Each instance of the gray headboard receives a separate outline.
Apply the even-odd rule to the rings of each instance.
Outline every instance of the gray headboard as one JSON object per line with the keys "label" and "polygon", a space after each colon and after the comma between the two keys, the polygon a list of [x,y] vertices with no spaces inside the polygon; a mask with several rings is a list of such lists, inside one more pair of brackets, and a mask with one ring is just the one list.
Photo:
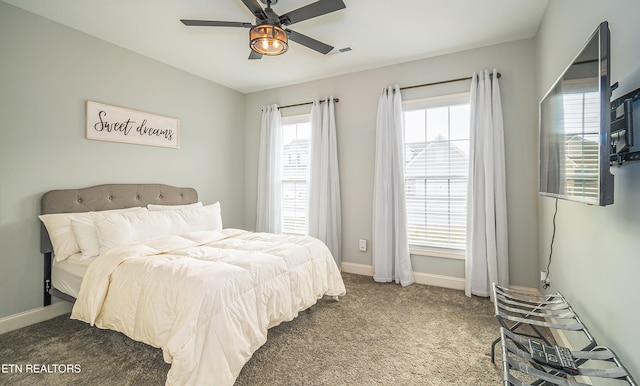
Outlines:
{"label": "gray headboard", "polygon": [[[192,188],[182,188],[159,184],[107,184],[78,189],[53,190],[45,193],[41,199],[41,214],[83,212],[126,208],[140,206],[144,206],[148,204],[177,205],[194,203],[198,201],[198,196],[196,190]],[[46,228],[41,223],[41,239],[40,248],[42,253],[52,253],[52,246]]]}

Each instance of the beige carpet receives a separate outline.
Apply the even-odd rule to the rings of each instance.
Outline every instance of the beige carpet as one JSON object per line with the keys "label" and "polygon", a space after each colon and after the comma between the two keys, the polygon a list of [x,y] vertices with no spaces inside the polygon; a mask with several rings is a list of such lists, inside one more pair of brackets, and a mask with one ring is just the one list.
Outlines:
{"label": "beige carpet", "polygon": [[[379,284],[364,276],[343,274],[348,293],[338,302],[325,298],[292,321],[270,329],[267,343],[257,351],[243,369],[235,385],[501,385],[501,369],[491,364],[489,356],[491,342],[498,336],[500,326],[493,315],[493,308],[488,299],[465,297],[462,291],[419,285],[404,287],[393,284]],[[36,384],[59,385],[91,384],[96,385],[163,385],[169,366],[163,362],[161,350],[131,340],[119,333],[92,328],[81,322],[69,320],[67,315],[0,336],[0,364],[49,364],[78,364],[81,371],[51,374],[15,373],[0,371],[0,385],[31,385]]]}

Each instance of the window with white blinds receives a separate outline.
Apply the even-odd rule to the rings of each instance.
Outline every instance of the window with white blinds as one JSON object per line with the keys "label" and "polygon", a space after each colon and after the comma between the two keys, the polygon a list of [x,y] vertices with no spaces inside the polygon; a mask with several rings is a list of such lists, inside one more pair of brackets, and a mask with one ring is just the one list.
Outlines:
{"label": "window with white blinds", "polygon": [[468,94],[456,94],[458,95],[417,101],[404,102],[405,166],[405,187],[409,245],[419,247],[429,247],[464,250],[465,246],[466,232],[467,183],[468,177],[470,111]]}
{"label": "window with white blinds", "polygon": [[310,115],[282,118],[282,159],[281,181],[282,185],[281,202],[282,233],[291,234],[306,234],[308,229],[308,199],[310,163],[310,142],[311,136]]}

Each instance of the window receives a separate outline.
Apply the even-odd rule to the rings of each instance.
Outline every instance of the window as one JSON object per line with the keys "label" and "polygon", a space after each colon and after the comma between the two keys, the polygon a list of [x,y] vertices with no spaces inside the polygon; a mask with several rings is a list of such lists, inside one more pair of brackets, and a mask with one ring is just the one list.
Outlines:
{"label": "window", "polygon": [[281,172],[282,184],[281,203],[282,233],[291,234],[306,234],[308,229],[308,199],[310,164],[310,145],[311,133],[310,116],[282,117],[282,168]]}
{"label": "window", "polygon": [[466,235],[466,200],[468,175],[470,110],[468,94],[460,94],[452,96],[418,101],[404,102],[405,166],[405,186],[408,229],[408,239],[414,253],[417,248],[442,248],[464,251]]}

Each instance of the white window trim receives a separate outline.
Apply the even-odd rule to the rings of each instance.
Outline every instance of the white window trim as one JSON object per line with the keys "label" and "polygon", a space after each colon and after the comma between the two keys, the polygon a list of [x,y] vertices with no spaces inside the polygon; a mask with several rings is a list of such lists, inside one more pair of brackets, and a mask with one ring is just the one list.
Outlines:
{"label": "white window trim", "polygon": [[445,106],[451,106],[459,104],[469,104],[470,93],[468,92],[455,94],[418,99],[403,101],[403,111],[407,111],[416,110],[427,108],[435,108]]}
{"label": "white window trim", "polygon": [[[430,97],[403,101],[403,112],[408,111],[447,106],[451,106],[459,104],[469,104],[470,92],[461,93]],[[409,251],[411,255],[425,256],[461,260],[465,260],[466,249],[443,248],[413,245],[409,244]]]}
{"label": "white window trim", "polygon": [[[287,116],[281,116],[281,125],[291,125],[310,122],[311,120],[311,113],[302,113],[304,114],[299,114]],[[286,232],[283,230],[282,234],[288,235],[300,236],[300,233],[296,233]],[[306,233],[308,233],[308,202],[307,205],[307,228]],[[311,182],[307,178],[307,183]]]}
{"label": "white window trim", "polygon": [[282,116],[281,119],[281,123],[284,124],[297,124],[301,123],[310,122],[311,116],[310,118],[310,113],[306,113],[304,114],[300,114],[288,116]]}
{"label": "white window trim", "polygon": [[443,248],[429,247],[423,246],[409,245],[409,251],[411,255],[425,256],[443,258],[459,260],[465,260],[465,250],[461,249]]}

